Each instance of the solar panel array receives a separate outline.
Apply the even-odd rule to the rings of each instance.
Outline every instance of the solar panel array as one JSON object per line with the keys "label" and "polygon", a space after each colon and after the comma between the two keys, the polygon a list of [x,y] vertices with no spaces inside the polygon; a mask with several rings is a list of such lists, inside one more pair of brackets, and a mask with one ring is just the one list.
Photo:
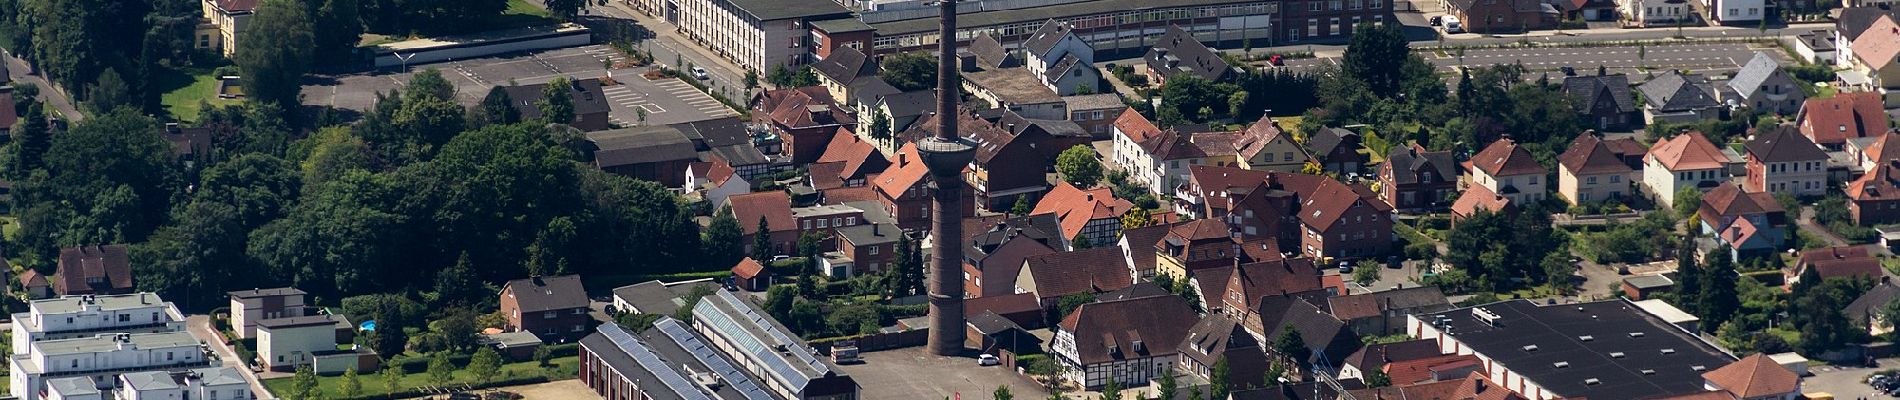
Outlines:
{"label": "solar panel array", "polygon": [[599,327],[599,331],[623,351],[630,355],[640,366],[658,379],[670,390],[685,400],[715,400],[701,391],[699,386],[673,369],[651,349],[615,324],[604,324]]}
{"label": "solar panel array", "polygon": [[[803,352],[801,346],[773,328],[772,321],[755,311],[729,292],[719,291],[712,302],[702,300],[702,304],[712,306],[714,312],[694,315],[704,317],[714,329],[723,332],[760,363],[765,365],[770,373],[795,391],[802,390],[815,376],[821,376],[822,372],[811,374],[800,370],[792,363],[797,362],[780,353],[778,347],[784,345],[788,352],[796,354]],[[737,320],[732,317],[745,318],[746,322]],[[803,354],[809,359],[810,354]]]}
{"label": "solar panel array", "polygon": [[664,317],[655,325],[658,329],[722,378],[729,386],[749,400],[772,400],[773,398],[755,382],[717,354],[688,330],[680,321]]}

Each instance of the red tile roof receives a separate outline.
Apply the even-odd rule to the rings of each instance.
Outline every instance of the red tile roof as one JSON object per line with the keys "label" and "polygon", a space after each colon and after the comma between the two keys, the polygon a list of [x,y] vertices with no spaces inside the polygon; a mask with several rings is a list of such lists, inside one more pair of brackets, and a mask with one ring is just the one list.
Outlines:
{"label": "red tile roof", "polygon": [[1243,264],[1236,267],[1229,278],[1226,292],[1238,292],[1245,301],[1246,308],[1251,309],[1258,307],[1263,296],[1285,295],[1316,290],[1323,288],[1320,278],[1320,274],[1312,259],[1304,257]]}
{"label": "red tile roof", "polygon": [[1115,198],[1112,190],[1106,187],[1087,190],[1080,189],[1066,182],[1062,182],[1046,194],[1036,205],[1031,214],[1054,213],[1060,222],[1062,233],[1065,238],[1073,238],[1080,234],[1091,220],[1110,218],[1118,218],[1134,207],[1129,201]]}
{"label": "red tile roof", "polygon": [[736,218],[747,235],[757,233],[759,220],[763,218],[767,221],[768,229],[773,232],[793,231],[797,229],[796,222],[793,217],[789,195],[782,191],[767,191],[731,196],[727,200]]}
{"label": "red tile roof", "polygon": [[1122,134],[1128,137],[1130,142],[1139,144],[1160,133],[1160,129],[1139,113],[1132,108],[1128,108],[1112,124]]}
{"label": "red tile roof", "polygon": [[1453,354],[1413,360],[1397,361],[1387,364],[1383,367],[1390,380],[1391,384],[1401,386],[1427,382],[1435,380],[1434,375],[1440,372],[1477,367],[1480,361],[1476,356]]}
{"label": "red tile roof", "polygon": [[1704,221],[1719,221],[1726,217],[1735,217],[1768,213],[1784,213],[1784,209],[1776,199],[1769,192],[1748,192],[1737,184],[1724,184],[1703,195],[1701,208],[1698,212]]}
{"label": "red tile roof", "polygon": [[217,0],[216,3],[219,8],[229,12],[247,12],[255,10],[260,0]]}
{"label": "red tile roof", "polygon": [[[126,245],[108,245],[104,246],[92,246],[70,247],[60,249],[57,271],[52,283],[55,293],[60,295],[77,294],[101,294],[125,292],[132,290],[134,286]],[[90,283],[93,278],[102,280],[103,284],[95,287]]]}
{"label": "red tile roof", "polygon": [[1883,270],[1878,261],[1865,246],[1836,246],[1801,251],[1796,268],[1814,268],[1821,278],[1864,278],[1877,279],[1883,275]]}
{"label": "red tile roof", "polygon": [[1616,149],[1611,148],[1608,143],[1592,133],[1586,132],[1572,141],[1568,148],[1558,158],[1559,164],[1565,169],[1577,176],[1627,173],[1633,170],[1619,158]]}
{"label": "red tile roof", "polygon": [[1900,199],[1900,159],[1879,161],[1874,167],[1855,180],[1849,183],[1844,190],[1849,198],[1858,201],[1872,201]]}
{"label": "red tile roof", "polygon": [[1652,147],[1646,157],[1657,161],[1668,170],[1674,171],[1710,169],[1722,168],[1728,159],[1721,151],[1700,132],[1690,132],[1660,140]]}
{"label": "red tile roof", "polygon": [[833,205],[859,201],[874,201],[878,199],[873,188],[866,186],[861,186],[857,187],[841,187],[822,190],[823,204]]}
{"label": "red tile roof", "polygon": [[747,256],[737,263],[732,269],[733,274],[738,277],[745,279],[753,279],[766,271],[765,267],[759,262]]}
{"label": "red tile roof", "polygon": [[1547,172],[1542,165],[1535,160],[1530,153],[1512,140],[1507,138],[1497,140],[1472,157],[1470,161],[1473,167],[1481,170],[1493,176],[1511,176],[1533,174],[1543,174]]}
{"label": "red tile roof", "polygon": [[846,179],[859,177],[863,174],[878,171],[863,171],[865,166],[876,166],[880,167],[887,162],[883,154],[872,145],[864,141],[845,127],[839,127],[835,132],[826,149],[817,161],[821,163],[828,162],[840,162],[844,163],[839,176]]}
{"label": "red tile roof", "polygon": [[928,168],[922,161],[914,143],[907,143],[897,151],[897,159],[893,161],[889,167],[874,180],[872,185],[880,192],[892,199],[900,198],[909,190],[924,179],[928,173]]}
{"label": "red tile roof", "polygon": [[1758,353],[1703,374],[1703,378],[1739,398],[1757,398],[1767,396],[1778,396],[1798,391],[1801,380],[1800,376],[1777,363],[1763,354]]}
{"label": "red tile roof", "polygon": [[705,172],[705,178],[715,186],[720,186],[725,184],[730,178],[734,177],[736,172],[732,166],[723,160],[715,158],[710,164],[708,168]]}
{"label": "red tile roof", "polygon": [[1856,92],[1854,93],[1841,93],[1831,98],[1822,99],[1818,98],[1808,99],[1802,106],[1800,127],[1801,131],[1816,143],[1832,146],[1843,144],[1848,138],[1870,137],[1887,132],[1891,127],[1890,121],[1884,111],[1884,103],[1879,93],[1869,92]]}
{"label": "red tile roof", "polygon": [[[1242,137],[1235,141],[1235,147],[1241,157],[1251,159],[1271,143],[1278,140],[1291,140],[1275,119],[1265,116],[1242,131]],[[1312,158],[1309,154],[1306,159]]]}
{"label": "red tile roof", "polygon": [[1510,206],[1510,200],[1491,191],[1480,185],[1470,185],[1453,204],[1451,209],[1454,216],[1465,217],[1473,215],[1479,210],[1486,210],[1494,212],[1499,212]]}
{"label": "red tile roof", "polygon": [[1026,258],[1025,263],[1036,288],[1035,292],[1039,298],[1051,298],[1080,293],[1093,293],[1117,290],[1133,285],[1133,280],[1119,247],[1101,247],[1077,251],[1037,255]]}
{"label": "red tile roof", "polygon": [[840,161],[818,162],[807,165],[807,174],[810,185],[816,190],[821,191],[844,187],[846,183],[843,172],[847,163]]}

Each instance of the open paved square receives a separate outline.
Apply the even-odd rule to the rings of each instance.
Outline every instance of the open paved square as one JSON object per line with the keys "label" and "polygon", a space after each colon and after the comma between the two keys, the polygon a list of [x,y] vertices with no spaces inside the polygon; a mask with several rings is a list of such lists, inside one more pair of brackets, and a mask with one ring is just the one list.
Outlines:
{"label": "open paved square", "polygon": [[611,122],[624,126],[640,124],[640,109],[646,110],[645,124],[671,124],[706,120],[738,115],[714,98],[677,79],[648,80],[640,76],[645,68],[609,70],[608,66],[625,58],[618,52],[601,44],[577,47],[409,66],[409,72],[385,71],[320,78],[318,83],[303,88],[304,103],[361,111],[374,108],[376,94],[401,89],[417,71],[435,68],[458,90],[457,101],[465,106],[477,105],[493,86],[543,83],[562,76],[583,79],[612,76],[622,84],[603,87],[603,91],[609,100]]}
{"label": "open paved square", "polygon": [[901,349],[862,353],[865,363],[839,366],[842,370],[854,378],[862,388],[861,399],[936,399],[960,397],[970,399],[988,398],[999,385],[1009,385],[1015,398],[1044,398],[1048,395],[1034,381],[1001,366],[979,367],[974,358],[958,357],[940,357],[928,354],[923,346]]}

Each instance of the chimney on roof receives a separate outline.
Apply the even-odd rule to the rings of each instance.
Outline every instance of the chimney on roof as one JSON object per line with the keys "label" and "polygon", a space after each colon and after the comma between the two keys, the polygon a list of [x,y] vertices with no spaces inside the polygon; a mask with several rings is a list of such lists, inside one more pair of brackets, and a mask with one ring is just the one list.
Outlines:
{"label": "chimney on roof", "polygon": [[908,162],[908,158],[906,153],[901,153],[901,151],[898,155],[898,166],[903,167],[907,166]]}
{"label": "chimney on roof", "polygon": [[1093,193],[1085,193],[1085,201],[1091,202],[1095,201],[1095,199],[1093,195]]}
{"label": "chimney on roof", "polygon": [[531,281],[534,285],[539,286],[544,284],[542,276],[538,275],[531,275],[530,277]]}
{"label": "chimney on roof", "polygon": [[873,235],[876,236],[881,236],[880,227],[881,224],[873,222],[871,225],[872,225],[873,231]]}

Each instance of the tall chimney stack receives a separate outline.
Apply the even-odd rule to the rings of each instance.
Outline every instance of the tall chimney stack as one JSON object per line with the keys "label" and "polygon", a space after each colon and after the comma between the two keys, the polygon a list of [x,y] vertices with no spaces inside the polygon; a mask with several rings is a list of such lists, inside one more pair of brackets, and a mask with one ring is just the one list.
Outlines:
{"label": "tall chimney stack", "polygon": [[929,314],[932,326],[928,333],[927,346],[933,354],[941,356],[959,356],[964,353],[965,327],[961,265],[963,257],[961,211],[970,206],[960,204],[965,185],[960,175],[963,168],[974,159],[974,143],[958,134],[959,78],[956,59],[956,0],[938,0],[940,7],[939,61],[936,116],[939,120],[937,133],[917,140],[917,148],[931,175],[933,201],[932,216],[932,252],[928,268]]}

